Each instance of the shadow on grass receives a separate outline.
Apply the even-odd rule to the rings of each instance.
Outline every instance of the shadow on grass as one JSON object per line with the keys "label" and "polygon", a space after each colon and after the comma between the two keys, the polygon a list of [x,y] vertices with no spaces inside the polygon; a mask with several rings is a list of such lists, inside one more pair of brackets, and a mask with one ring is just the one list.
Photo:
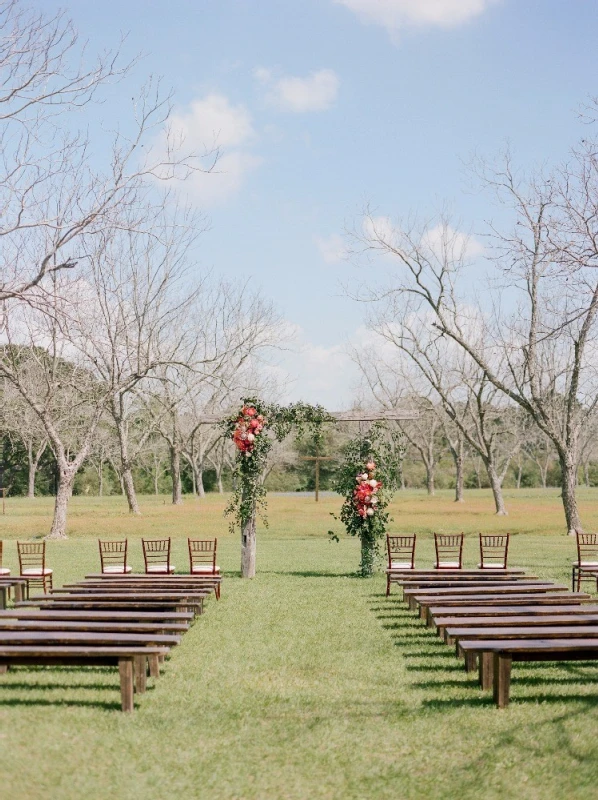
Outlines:
{"label": "shadow on grass", "polygon": [[3,698],[0,694],[0,707],[73,707],[103,709],[112,711],[121,709],[121,705],[120,701],[115,701],[111,702],[107,701],[99,700],[64,699],[32,698]]}
{"label": "shadow on grass", "polygon": [[338,578],[362,579],[359,575],[354,572],[335,573],[331,572],[325,572],[314,570],[293,571],[281,570],[260,570],[260,574],[276,575],[296,577]]}
{"label": "shadow on grass", "polygon": [[[44,691],[42,692],[50,691],[80,689],[104,691],[107,690],[113,692],[116,686],[107,684],[93,683],[86,684],[82,683],[64,683],[56,682],[40,684],[27,682],[12,681],[0,686],[0,692],[9,690]],[[154,688],[148,685],[147,691]]]}
{"label": "shadow on grass", "polygon": [[[544,693],[523,697],[517,696],[515,688],[515,696],[511,690],[510,705],[517,704],[535,705],[543,704],[582,703],[587,711],[598,707],[598,697],[584,694],[550,694]],[[495,706],[491,691],[481,696],[466,698],[435,698],[422,701],[422,708],[443,711],[460,707],[472,707]],[[504,710],[496,709],[497,713]]]}

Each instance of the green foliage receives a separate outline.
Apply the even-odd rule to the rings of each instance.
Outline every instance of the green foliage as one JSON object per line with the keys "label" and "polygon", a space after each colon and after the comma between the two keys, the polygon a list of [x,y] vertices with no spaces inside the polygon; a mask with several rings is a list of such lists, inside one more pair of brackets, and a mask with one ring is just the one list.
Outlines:
{"label": "green foliage", "polygon": [[[234,531],[236,525],[244,527],[257,512],[267,528],[268,523],[266,513],[266,492],[263,477],[268,455],[275,440],[281,441],[295,428],[297,437],[301,438],[309,431],[316,445],[322,441],[322,423],[334,420],[321,405],[314,406],[301,402],[285,406],[263,403],[256,397],[243,398],[243,406],[240,412],[223,422],[224,432],[233,439],[238,449],[233,475],[233,489],[231,499],[225,510],[225,516],[231,517],[230,530]],[[251,432],[249,426],[254,419],[262,425]],[[249,434],[253,438],[249,444],[243,437]]]}
{"label": "green foliage", "polygon": [[[343,462],[338,472],[335,487],[336,491],[345,497],[339,516],[332,514],[344,524],[348,535],[359,537],[361,545],[360,575],[366,577],[373,573],[374,561],[380,541],[384,537],[390,518],[387,507],[392,498],[403,452],[403,443],[399,433],[392,432],[390,442],[387,432],[382,424],[375,424],[367,435],[359,437],[347,443],[343,449]],[[375,495],[364,498],[368,483],[378,483],[372,490]],[[329,531],[331,538],[338,541],[336,533]]]}

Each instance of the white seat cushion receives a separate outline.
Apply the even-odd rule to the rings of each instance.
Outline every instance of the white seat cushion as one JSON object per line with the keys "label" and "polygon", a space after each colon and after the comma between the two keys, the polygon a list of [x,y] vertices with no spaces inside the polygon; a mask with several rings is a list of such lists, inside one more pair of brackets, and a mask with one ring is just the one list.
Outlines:
{"label": "white seat cushion", "polygon": [[478,569],[489,569],[500,570],[504,569],[503,565],[501,564],[490,564],[486,563],[485,565],[479,564],[477,566]]}
{"label": "white seat cushion", "polygon": [[412,569],[412,566],[410,562],[391,562],[391,569]]}
{"label": "white seat cushion", "polygon": [[461,566],[459,562],[440,561],[439,563],[439,567],[442,568],[460,568]]}
{"label": "white seat cushion", "polygon": [[175,565],[170,565],[169,569],[165,562],[164,564],[156,564],[148,565],[147,569],[147,573],[167,573],[175,571]]}
{"label": "white seat cushion", "polygon": [[8,568],[0,567],[0,575],[10,575],[10,569]]}
{"label": "white seat cushion", "polygon": [[36,576],[40,577],[43,575],[48,575],[52,574],[52,569],[46,568],[42,569],[40,568],[30,568],[22,570],[22,576]]}
{"label": "white seat cushion", "polygon": [[216,565],[213,569],[211,565],[194,565],[191,570],[192,573],[211,573],[220,571],[220,567]]}
{"label": "white seat cushion", "polygon": [[597,567],[598,569],[598,562],[596,561],[575,561],[574,560],[573,565],[577,566],[586,567]]}
{"label": "white seat cushion", "polygon": [[113,574],[118,574],[129,573],[132,571],[132,567],[128,564],[125,568],[123,565],[106,565],[103,570],[104,574],[112,573]]}

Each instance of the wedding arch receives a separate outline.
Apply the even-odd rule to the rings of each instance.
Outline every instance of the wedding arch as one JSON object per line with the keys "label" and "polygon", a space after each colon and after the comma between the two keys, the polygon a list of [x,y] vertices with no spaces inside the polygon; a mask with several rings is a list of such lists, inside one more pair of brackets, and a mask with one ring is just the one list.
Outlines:
{"label": "wedding arch", "polygon": [[[261,478],[269,452],[275,440],[282,441],[294,427],[300,435],[308,429],[318,447],[322,437],[322,428],[325,423],[353,422],[368,426],[378,422],[417,419],[418,411],[395,409],[379,411],[355,412],[351,411],[329,412],[320,405],[312,405],[300,402],[284,406],[264,402],[255,397],[244,398],[238,412],[226,419],[215,415],[204,415],[203,424],[220,424],[225,434],[231,438],[237,449],[233,478],[233,494],[224,514],[232,519],[230,525],[232,531],[239,525],[241,532],[241,578],[253,578],[256,573],[257,520],[260,515],[265,523],[266,493]],[[363,508],[364,518],[376,516],[377,502],[383,514],[383,495],[377,496],[380,488],[372,485],[381,482],[374,479],[374,472],[380,465],[372,463],[362,465],[361,479],[354,482],[360,487],[360,500],[355,492],[355,509]],[[366,478],[369,482],[369,491],[365,488]],[[373,526],[374,522],[366,519],[368,525]]]}

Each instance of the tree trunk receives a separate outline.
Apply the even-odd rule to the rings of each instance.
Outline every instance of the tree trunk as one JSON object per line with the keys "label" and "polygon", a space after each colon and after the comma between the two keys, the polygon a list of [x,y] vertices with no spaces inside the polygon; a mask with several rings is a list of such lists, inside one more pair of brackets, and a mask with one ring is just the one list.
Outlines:
{"label": "tree trunk", "polygon": [[104,478],[103,473],[103,463],[104,465],[103,459],[100,458],[98,471],[99,485],[99,496],[103,498],[103,482]]}
{"label": "tree trunk", "polygon": [[583,530],[577,504],[576,491],[577,465],[574,460],[565,456],[559,456],[562,474],[562,499],[567,527],[568,534],[574,536],[578,532],[582,532]]}
{"label": "tree trunk", "polygon": [[256,509],[254,508],[250,517],[245,523],[242,528],[241,555],[241,578],[254,578],[256,573]]}
{"label": "tree trunk", "polygon": [[222,468],[220,467],[217,471],[217,485],[219,494],[223,494],[224,490],[223,491],[222,474]]}
{"label": "tree trunk", "polygon": [[181,468],[180,467],[180,452],[176,447],[170,446],[171,464],[172,486],[172,503],[176,505],[182,504]]}
{"label": "tree trunk", "polygon": [[60,468],[59,475],[59,481],[55,501],[54,516],[50,533],[44,538],[52,540],[61,539],[66,539],[66,527],[68,503],[72,495],[74,480],[77,470],[72,468]]}
{"label": "tree trunk", "polygon": [[521,489],[522,469],[522,464],[519,460],[517,470],[516,488],[519,490]]}
{"label": "tree trunk", "polygon": [[112,413],[117,421],[117,429],[120,447],[121,469],[121,485],[123,492],[126,496],[129,508],[129,512],[137,515],[141,514],[137,498],[132,473],[132,465],[129,457],[128,438],[128,431],[126,423],[114,412]]}
{"label": "tree trunk", "polygon": [[122,483],[129,507],[129,512],[138,515],[141,513],[139,507],[130,464],[123,464]]}
{"label": "tree trunk", "polygon": [[583,465],[584,479],[584,481],[586,488],[590,488],[589,466],[589,462],[585,462]]}
{"label": "tree trunk", "polygon": [[196,488],[197,493],[200,498],[205,498],[205,490],[203,480],[203,471],[200,465],[195,471],[194,467]]}
{"label": "tree trunk", "polygon": [[486,467],[494,499],[496,511],[496,514],[501,516],[508,515],[504,502],[502,491],[502,483],[492,462],[486,464]]}
{"label": "tree trunk", "polygon": [[426,481],[427,493],[432,496],[435,495],[435,466],[433,463],[425,462],[426,472]]}

